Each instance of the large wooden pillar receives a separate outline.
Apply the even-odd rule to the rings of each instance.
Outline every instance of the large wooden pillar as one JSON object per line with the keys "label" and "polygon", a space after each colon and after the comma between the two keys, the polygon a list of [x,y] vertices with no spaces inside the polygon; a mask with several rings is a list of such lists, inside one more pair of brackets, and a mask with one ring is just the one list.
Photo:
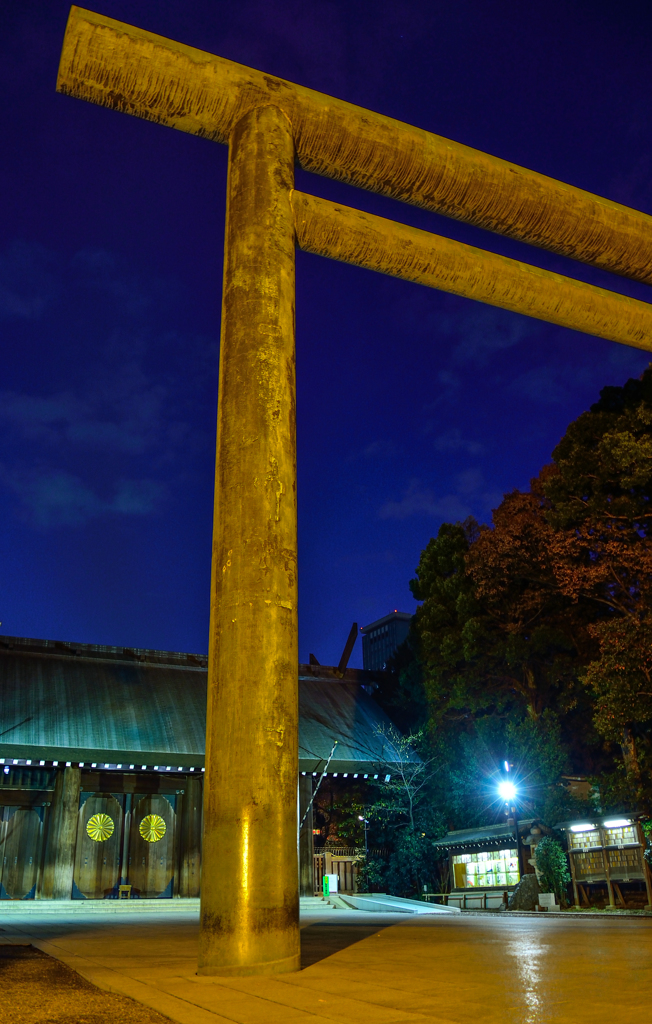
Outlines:
{"label": "large wooden pillar", "polygon": [[40,899],[71,899],[72,890],[79,809],[79,801],[81,781],[81,769],[77,767],[67,767],[57,770],[53,800],[50,809],[42,878],[39,895]]}
{"label": "large wooden pillar", "polygon": [[184,792],[181,798],[181,811],[179,821],[179,873],[178,896],[182,898],[197,898],[200,894],[201,836],[202,808],[202,784],[201,777],[186,779]]}
{"label": "large wooden pillar", "polygon": [[314,893],[314,861],[313,808],[311,804],[313,787],[312,775],[299,775],[299,823],[305,817],[305,821],[299,833],[299,883],[300,895],[312,897]]}
{"label": "large wooden pillar", "polygon": [[294,149],[291,126],[285,114],[272,105],[250,110],[234,127],[230,141],[220,362],[209,664],[199,974],[212,975],[279,973],[299,969],[297,829],[298,721],[298,666],[294,308],[295,239],[289,193],[293,186]]}

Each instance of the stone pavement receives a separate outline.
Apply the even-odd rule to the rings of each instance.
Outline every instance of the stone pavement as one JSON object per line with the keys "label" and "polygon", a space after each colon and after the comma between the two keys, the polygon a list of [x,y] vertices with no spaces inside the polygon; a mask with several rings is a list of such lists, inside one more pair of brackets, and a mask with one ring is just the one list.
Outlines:
{"label": "stone pavement", "polygon": [[258,978],[197,978],[196,973],[197,915],[94,917],[0,917],[0,942],[32,943],[101,988],[129,996],[180,1024],[429,1024],[556,1024],[562,1022],[589,1024],[638,1024],[646,1016],[652,985],[652,923],[649,919],[522,916],[494,915],[412,916],[330,911],[302,918],[303,970],[297,974]]}

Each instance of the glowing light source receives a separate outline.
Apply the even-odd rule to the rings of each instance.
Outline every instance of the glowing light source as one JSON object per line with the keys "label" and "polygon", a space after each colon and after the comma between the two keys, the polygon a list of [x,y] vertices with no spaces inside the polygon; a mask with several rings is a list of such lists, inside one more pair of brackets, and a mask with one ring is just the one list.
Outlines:
{"label": "glowing light source", "polygon": [[573,825],[570,830],[574,833],[576,833],[593,830],[596,826],[590,823],[581,823],[583,824]]}
{"label": "glowing light source", "polygon": [[632,823],[629,819],[619,818],[620,819],[615,819],[604,822],[604,827],[608,828],[623,827]]}
{"label": "glowing light source", "polygon": [[514,784],[507,781],[502,781],[498,787],[498,792],[501,798],[507,801],[514,799],[516,795],[516,788]]}

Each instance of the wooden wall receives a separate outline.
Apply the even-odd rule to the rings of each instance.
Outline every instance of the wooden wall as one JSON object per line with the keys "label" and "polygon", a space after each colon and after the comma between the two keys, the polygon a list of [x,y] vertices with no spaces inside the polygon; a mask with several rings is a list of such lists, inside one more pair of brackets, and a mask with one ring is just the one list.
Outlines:
{"label": "wooden wall", "polygon": [[[150,773],[91,772],[69,767],[52,771],[47,790],[40,776],[38,792],[23,771],[16,786],[0,786],[0,899],[62,898],[99,899],[118,897],[120,884],[130,886],[129,896],[143,898],[195,897],[199,895],[202,793],[202,777],[166,776]],[[71,871],[58,874],[56,881],[57,858],[61,860],[66,847]],[[70,807],[71,791],[76,802]]]}

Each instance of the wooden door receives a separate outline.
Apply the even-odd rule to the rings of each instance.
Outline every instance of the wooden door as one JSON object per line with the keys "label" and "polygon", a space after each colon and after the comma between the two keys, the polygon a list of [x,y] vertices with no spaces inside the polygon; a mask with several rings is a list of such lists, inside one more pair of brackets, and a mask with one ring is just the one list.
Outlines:
{"label": "wooden door", "polygon": [[321,854],[316,854],[313,856],[314,874],[314,894],[321,896],[323,895],[323,877],[325,873],[325,857]]}
{"label": "wooden door", "polygon": [[89,899],[101,899],[114,894],[120,878],[120,869],[123,810],[116,798],[109,794],[95,794],[85,800],[80,809],[79,814],[74,875],[74,883],[81,894]]}
{"label": "wooden door", "polygon": [[43,824],[39,811],[33,808],[5,808],[5,820],[3,825],[4,839],[0,869],[2,887],[8,898],[15,899],[33,898],[41,857]]}
{"label": "wooden door", "polygon": [[345,892],[354,892],[354,876],[353,861],[350,859],[340,859],[332,861],[332,873],[338,875],[338,891]]}
{"label": "wooden door", "polygon": [[135,806],[131,816],[129,850],[128,881],[132,886],[132,895],[138,895],[142,898],[172,897],[175,857],[175,836],[176,814],[170,802],[163,795],[150,795],[142,798]]}

